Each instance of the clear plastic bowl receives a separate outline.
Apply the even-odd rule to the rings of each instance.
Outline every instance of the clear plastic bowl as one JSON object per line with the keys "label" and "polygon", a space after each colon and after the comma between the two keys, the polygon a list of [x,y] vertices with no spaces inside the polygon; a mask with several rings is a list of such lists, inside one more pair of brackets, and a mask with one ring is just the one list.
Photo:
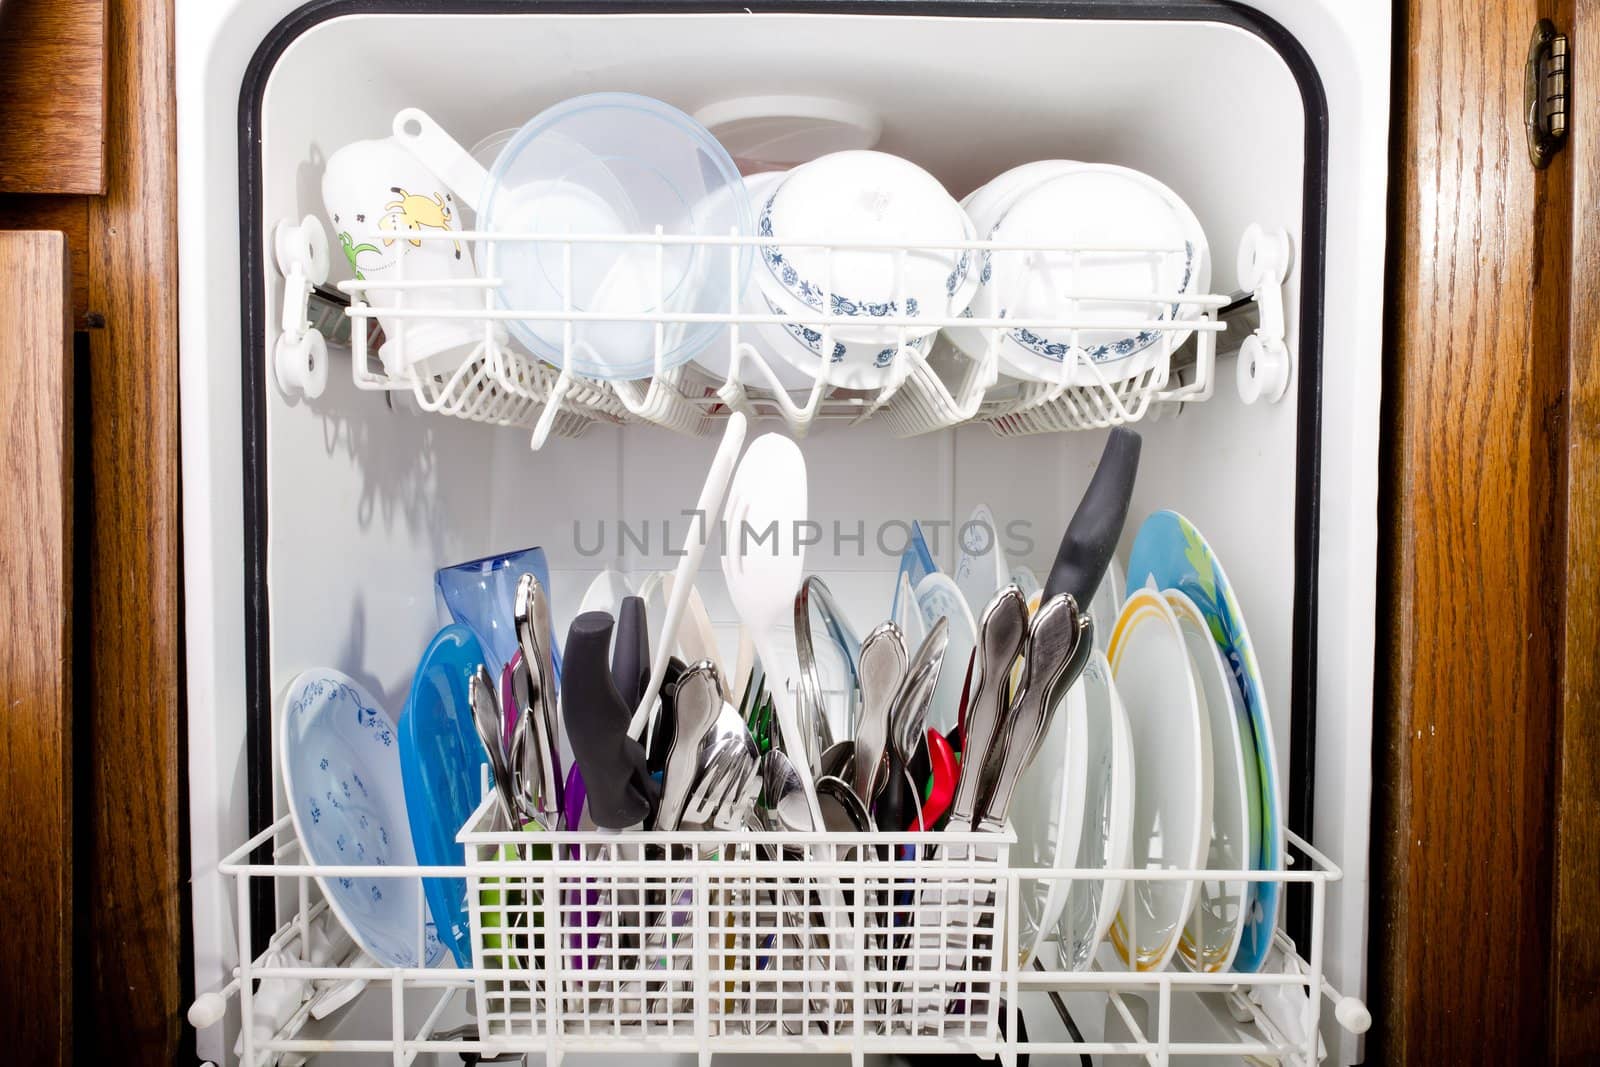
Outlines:
{"label": "clear plastic bowl", "polygon": [[[655,234],[721,236],[753,232],[745,197],[714,195],[742,181],[730,156],[709,132],[677,108],[637,94],[599,93],[573,98],[551,107],[528,122],[503,149],[492,170],[479,215],[481,229],[498,233]],[[484,241],[479,268],[505,280],[496,293],[502,307],[563,311],[569,246],[572,310],[635,315],[728,312],[742,293],[753,255],[747,246],[731,265],[728,246],[495,241]],[[573,371],[600,379],[637,379],[655,373],[655,326],[651,322],[587,321],[572,323],[571,362]],[[717,323],[668,323],[662,332],[662,370],[691,359],[724,329]],[[511,332],[535,354],[561,368],[568,363],[565,323],[553,320],[513,320]]]}

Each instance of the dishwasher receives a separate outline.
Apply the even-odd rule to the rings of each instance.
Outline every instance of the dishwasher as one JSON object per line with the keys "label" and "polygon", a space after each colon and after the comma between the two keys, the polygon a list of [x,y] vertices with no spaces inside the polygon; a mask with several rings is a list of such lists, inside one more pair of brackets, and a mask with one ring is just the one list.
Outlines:
{"label": "dishwasher", "polygon": [[[177,47],[187,826],[196,1047],[202,1063],[361,1064],[767,1057],[1066,1056],[1065,1062],[1361,1063],[1366,965],[1390,17],[1387,5],[1320,0],[860,0],[751,3],[467,0],[178,0]],[[627,631],[670,666],[679,726],[709,679],[752,751],[736,784],[766,820],[672,793],[674,750],[657,738],[659,669],[616,701],[653,788],[589,771],[587,815],[602,823],[602,797],[716,813],[679,838],[557,818],[541,835],[510,832],[494,763],[477,764],[465,823],[361,867],[367,815],[301,810],[292,785],[329,771],[295,748],[303,716],[353,710],[363,743],[421,731],[419,662],[445,662],[464,635],[471,712],[529,678],[554,754],[597,751],[573,695],[598,649],[620,660]],[[980,827],[961,792],[981,750],[985,709],[1018,718],[1032,705],[1044,721],[992,826]],[[936,804],[938,767],[919,786],[915,761],[951,759],[952,824],[936,837],[888,813],[864,721],[893,721],[919,678],[934,716],[883,745],[897,803]],[[1083,510],[1105,499],[1118,462],[1137,464],[1087,587],[1052,597]],[[696,143],[698,156],[605,171],[605,190],[540,184],[532,223],[513,174],[651,154],[657,135]],[[690,189],[681,227],[595,205],[648,188]],[[724,502],[797,523],[768,551],[725,523]],[[914,230],[948,205],[954,230],[896,239],[893,182],[919,189]],[[464,628],[453,572],[500,598],[502,619]],[[1076,630],[1069,693],[1042,683],[1054,625]],[[1138,919],[1182,897],[1170,938],[1147,953]],[[786,758],[803,766],[796,821],[778,818]],[[1089,836],[1131,821],[1144,843],[1086,852]],[[1195,633],[1188,681],[1164,670],[1172,635]],[[901,670],[885,698],[874,671],[893,643]],[[1226,958],[1208,958],[1206,914],[1222,925]],[[1249,839],[1219,864],[1226,817]],[[358,791],[400,790],[399,761]],[[983,666],[1010,618],[1017,646]],[[804,667],[816,618],[827,662]],[[1197,820],[1203,838],[1185,861],[1182,824]],[[1134,297],[1095,284],[1144,278]],[[805,577],[779,573],[798,543]],[[872,281],[881,300],[840,296]],[[444,884],[462,914],[439,915]]]}

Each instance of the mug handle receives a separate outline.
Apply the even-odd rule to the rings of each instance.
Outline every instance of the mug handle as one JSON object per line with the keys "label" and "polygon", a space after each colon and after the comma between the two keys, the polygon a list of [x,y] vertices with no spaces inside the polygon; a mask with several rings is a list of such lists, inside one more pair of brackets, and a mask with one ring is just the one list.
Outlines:
{"label": "mug handle", "polygon": [[476,212],[480,209],[480,200],[488,179],[488,172],[427,113],[417,108],[405,108],[395,114],[392,127],[394,137],[447,185],[454,194]]}

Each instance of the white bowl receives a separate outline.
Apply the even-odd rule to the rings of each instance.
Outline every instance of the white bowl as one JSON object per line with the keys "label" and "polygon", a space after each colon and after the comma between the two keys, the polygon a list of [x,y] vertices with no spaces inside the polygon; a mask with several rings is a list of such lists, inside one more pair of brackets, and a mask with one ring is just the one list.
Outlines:
{"label": "white bowl", "polygon": [[[985,239],[994,228],[1017,197],[1042,182],[1061,175],[1079,165],[1076,161],[1051,159],[1024,163],[1003,172],[968,194],[961,202],[976,232]],[[944,332],[965,354],[975,360],[982,358],[988,344],[990,332],[973,327],[948,327]],[[983,254],[979,252],[980,286]]]}
{"label": "white bowl", "polygon": [[1033,187],[1080,165],[1077,161],[1050,159],[1021,164],[1002,173],[971,192],[961,202],[978,233],[987,234],[1017,197]]}
{"label": "white bowl", "polygon": [[[880,388],[888,382],[894,358],[901,348],[897,342],[841,340],[837,329],[830,338],[818,327],[801,323],[786,322],[782,324],[762,324],[756,327],[766,349],[776,354],[796,373],[802,375],[807,389],[814,379],[818,362],[827,350],[826,378],[829,385],[858,390],[872,390]],[[937,333],[926,333],[906,340],[905,347],[925,357]],[[762,294],[765,313],[784,314],[788,311],[773,303]]]}
{"label": "white bowl", "polygon": [[[808,391],[813,387],[824,348],[821,328],[795,323],[774,324],[768,323],[741,328],[740,343],[748,344],[774,374],[780,387],[791,392]],[[836,336],[829,341],[826,374],[828,384],[845,388],[867,390],[879,388],[887,381],[892,360],[899,348],[893,341],[886,343],[841,340]],[[720,380],[726,380],[731,370],[732,352],[728,331],[724,331],[694,358],[695,363]],[[768,172],[744,177],[743,189],[756,213],[784,180],[786,172]],[[748,314],[790,314],[793,310],[779,305],[757,284],[748,284],[741,295],[741,312]],[[746,385],[771,390],[772,382],[746,358],[741,360],[740,378]],[[908,346],[925,355],[933,334],[907,340]]]}
{"label": "white bowl", "polygon": [[[981,206],[985,218],[997,216],[984,232],[991,241],[1054,245],[1079,251],[994,252],[986,255],[971,312],[981,318],[1071,319],[1084,324],[1079,330],[1018,327],[1004,331],[998,354],[1002,373],[1029,380],[1057,382],[1068,353],[1076,347],[1112,382],[1140,375],[1187,339],[1191,331],[1130,326],[1136,323],[1200,318],[1200,307],[1140,297],[1203,293],[1210,283],[1209,248],[1197,219],[1179,197],[1155,179],[1127,168],[1108,165],[1062,163],[1058,169],[1040,166],[1040,182],[1015,181],[1019,187],[1006,203],[1003,192]],[[985,330],[952,330],[952,339],[973,358],[981,358],[988,341]],[[1089,384],[1095,378],[1080,370],[1074,384]],[[1127,251],[1080,251],[1107,248]]]}
{"label": "white bowl", "polygon": [[[937,327],[899,329],[871,324],[884,317],[932,318],[956,316],[968,305],[977,286],[973,255],[965,250],[924,248],[904,253],[902,284],[896,284],[901,254],[894,250],[862,249],[834,251],[830,270],[827,250],[807,243],[891,242],[900,245],[935,245],[973,239],[976,232],[962,209],[934,177],[914,163],[880,151],[845,151],[821,157],[790,172],[757,213],[756,233],[770,242],[761,247],[762,268],[755,271],[762,289],[773,305],[798,318],[828,313],[841,319],[833,331],[837,341],[882,347],[931,334]],[[820,332],[819,322],[805,324]]]}
{"label": "white bowl", "polygon": [[[763,329],[758,327],[745,327],[740,330],[739,342],[750,344],[765,365],[773,371],[781,388],[791,391],[810,390],[815,376],[798,366],[798,356],[780,358]],[[694,362],[720,381],[726,381],[731,371],[732,353],[729,330],[724,330],[694,357]],[[756,212],[786,175],[784,171],[746,175],[738,191],[748,199],[752,213]],[[741,312],[748,314],[770,314],[758,284],[745,284],[741,297]],[[771,389],[772,385],[767,376],[746,359],[741,359],[740,378],[745,384],[756,388]],[[729,187],[717,191],[716,198],[720,201],[734,191]],[[720,214],[713,205],[700,214]],[[782,348],[791,347],[793,342],[784,337]]]}

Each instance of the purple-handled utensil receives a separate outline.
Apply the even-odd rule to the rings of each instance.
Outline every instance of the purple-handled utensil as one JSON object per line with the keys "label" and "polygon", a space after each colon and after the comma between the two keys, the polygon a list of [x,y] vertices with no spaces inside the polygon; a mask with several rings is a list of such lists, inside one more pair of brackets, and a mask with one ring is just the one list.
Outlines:
{"label": "purple-handled utensil", "polygon": [[[568,830],[593,829],[583,825],[583,815],[586,798],[586,790],[580,768],[575,761],[568,772],[563,793],[563,827]],[[572,962],[575,969],[595,969],[603,965],[599,955],[590,954],[586,957],[576,954]],[[584,904],[593,909],[600,903],[599,890],[585,889]],[[591,932],[583,936],[587,949],[594,950],[600,946],[603,935]],[[587,910],[584,923],[590,927],[599,925],[603,917],[599,910]],[[568,858],[573,861],[580,859],[580,845],[568,845]],[[567,897],[568,904],[576,904],[576,891],[570,891]],[[578,935],[573,935],[573,947],[577,947]]]}

